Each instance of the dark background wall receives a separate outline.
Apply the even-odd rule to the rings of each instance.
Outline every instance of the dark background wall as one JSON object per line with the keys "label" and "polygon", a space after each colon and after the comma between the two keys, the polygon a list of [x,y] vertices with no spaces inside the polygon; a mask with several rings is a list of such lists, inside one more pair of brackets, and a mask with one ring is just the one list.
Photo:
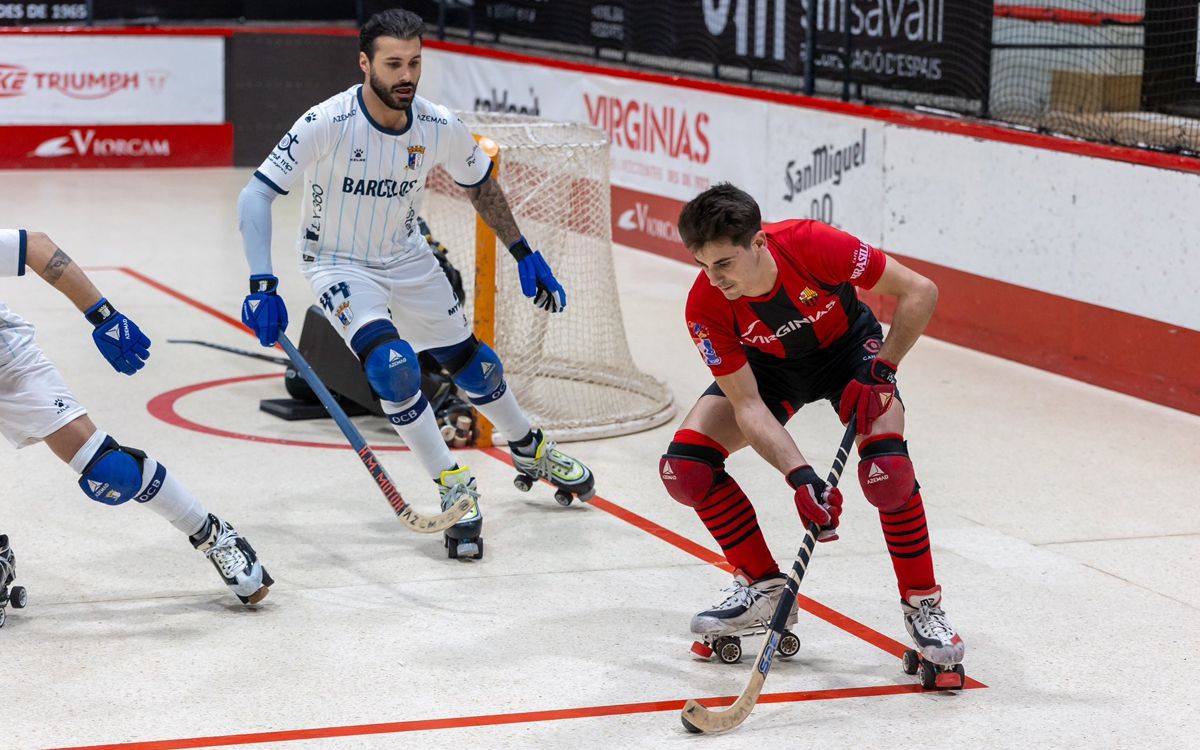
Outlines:
{"label": "dark background wall", "polygon": [[358,43],[356,35],[279,34],[265,33],[236,33],[227,39],[226,56],[226,119],[235,124],[234,165],[255,166],[261,163],[291,126],[309,107],[363,80],[358,66]]}

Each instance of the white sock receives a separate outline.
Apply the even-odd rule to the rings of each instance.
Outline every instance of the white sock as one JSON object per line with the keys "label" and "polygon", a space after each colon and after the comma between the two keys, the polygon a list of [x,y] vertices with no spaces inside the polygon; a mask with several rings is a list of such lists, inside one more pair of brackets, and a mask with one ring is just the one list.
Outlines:
{"label": "white sock", "polygon": [[107,433],[100,430],[96,430],[89,439],[85,442],[68,463],[72,470],[77,474],[81,475],[96,452],[107,436]]}
{"label": "white sock", "polygon": [[[428,474],[435,480],[440,479],[441,472],[451,469],[456,465],[437,424],[433,411],[424,395],[419,394],[403,402],[392,402],[381,399],[380,403],[397,433],[418,459]],[[393,417],[410,411],[415,408],[420,409],[420,415],[402,425]]]}
{"label": "white sock", "polygon": [[[207,520],[208,511],[169,473],[165,473],[161,481],[161,485],[152,498],[143,504],[166,519],[179,530],[190,536],[198,532]],[[70,460],[69,465],[78,474],[82,474],[108,435],[98,429],[84,444]],[[136,496],[140,496],[147,491],[159,466],[154,459],[148,457],[144,460],[142,484]]]}
{"label": "white sock", "polygon": [[[193,536],[201,530],[207,520],[208,512],[190,492],[171,474],[167,471],[162,478],[162,485],[151,499],[142,504],[167,520],[176,528],[189,536]],[[158,467],[154,459],[146,457],[143,469],[143,485],[139,494],[146,491]]]}
{"label": "white sock", "polygon": [[522,440],[531,430],[531,424],[528,418],[519,405],[514,394],[510,388],[506,388],[504,393],[497,399],[484,403],[476,403],[476,399],[482,398],[478,395],[469,393],[472,405],[478,409],[499,429],[506,441],[513,442]]}

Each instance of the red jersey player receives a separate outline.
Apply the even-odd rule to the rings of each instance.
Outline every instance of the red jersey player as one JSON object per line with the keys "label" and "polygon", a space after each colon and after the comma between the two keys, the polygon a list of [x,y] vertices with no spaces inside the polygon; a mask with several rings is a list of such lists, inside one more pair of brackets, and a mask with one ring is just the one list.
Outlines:
{"label": "red jersey player", "polygon": [[[691,629],[709,645],[753,631],[770,618],[786,580],[766,544],[749,499],[723,467],[727,455],[749,445],[788,479],[800,517],[821,527],[820,542],[835,541],[843,497],[819,477],[783,426],[802,405],[822,401],[832,404],[844,424],[857,413],[858,476],[866,499],[876,506],[897,579],[906,627],[928,667],[921,678],[930,685],[940,672],[961,677],[964,645],[941,609],[941,588],[936,584],[922,500],[903,434],[905,410],[896,390],[897,365],[923,332],[937,303],[937,288],[932,282],[855,237],[815,221],[796,220],[764,225],[754,198],[726,182],[704,191],[684,207],[679,219],[680,236],[702,269],[689,294],[686,309],[687,328],[716,381],[703,393],[681,425],[660,464],[660,474],[670,496],[694,509],[738,573],[725,601],[693,617]],[[855,286],[898,298],[894,318],[886,339],[874,314],[857,296]],[[916,654],[905,659],[915,674]]]}

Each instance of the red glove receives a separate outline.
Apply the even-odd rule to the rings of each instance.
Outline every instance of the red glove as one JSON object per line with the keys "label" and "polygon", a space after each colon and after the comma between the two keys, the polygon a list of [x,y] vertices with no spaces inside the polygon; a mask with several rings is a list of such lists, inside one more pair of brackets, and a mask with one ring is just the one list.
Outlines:
{"label": "red glove", "polygon": [[883,359],[876,358],[866,363],[846,386],[841,397],[839,407],[839,417],[843,424],[847,424],[852,413],[857,413],[857,423],[856,432],[861,435],[869,434],[875,420],[890,408],[895,399],[897,366]]}
{"label": "red glove", "polygon": [[819,477],[810,465],[804,465],[789,472],[787,476],[788,483],[795,491],[795,502],[797,510],[806,526],[814,523],[820,528],[816,540],[823,543],[838,540],[837,529],[841,514],[843,501],[841,493],[836,487],[832,487]]}

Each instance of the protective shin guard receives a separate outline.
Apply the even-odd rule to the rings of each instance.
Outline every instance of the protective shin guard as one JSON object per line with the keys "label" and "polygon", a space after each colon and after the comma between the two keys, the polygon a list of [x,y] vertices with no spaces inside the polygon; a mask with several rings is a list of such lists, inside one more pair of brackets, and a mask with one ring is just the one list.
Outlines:
{"label": "protective shin guard", "polygon": [[931,589],[936,585],[931,551],[923,503],[918,489],[903,507],[893,512],[879,511],[883,534],[893,565],[901,597],[910,590]]}
{"label": "protective shin guard", "polygon": [[730,565],[741,570],[751,581],[778,572],[778,566],[770,552],[759,526],[753,506],[736,481],[724,471],[724,461],[728,454],[720,445],[703,434],[689,430],[679,430],[668,450],[668,454],[693,457],[711,464],[714,468],[714,481],[706,495],[695,507],[698,516],[723,551]]}

